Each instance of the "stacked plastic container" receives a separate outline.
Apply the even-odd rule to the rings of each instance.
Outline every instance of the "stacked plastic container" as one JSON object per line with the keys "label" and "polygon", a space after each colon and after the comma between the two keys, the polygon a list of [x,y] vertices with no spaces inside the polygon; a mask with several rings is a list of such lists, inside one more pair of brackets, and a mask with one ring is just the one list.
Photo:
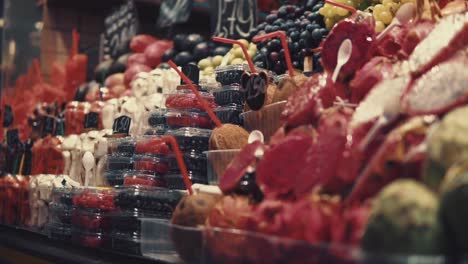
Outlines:
{"label": "stacked plastic container", "polygon": [[75,208],[73,201],[73,196],[80,190],[69,188],[54,188],[52,192],[51,198],[51,202],[49,205],[49,221],[45,228],[50,238],[54,239],[63,240],[71,240],[72,236],[72,216],[74,212]]}
{"label": "stacked plastic container", "polygon": [[72,241],[87,247],[109,247],[111,240],[111,233],[110,214],[116,211],[114,200],[115,190],[108,188],[88,188],[74,195],[73,202],[75,207],[73,210],[71,219],[72,229]]}
{"label": "stacked plastic container", "polygon": [[107,169],[105,173],[105,177],[109,186],[116,186],[123,185],[124,178],[126,174],[134,169],[134,161],[136,142],[136,138],[127,137],[122,138],[111,138],[108,142]]}
{"label": "stacked plastic container", "polygon": [[222,67],[218,67],[216,70],[216,80],[221,84],[221,88],[212,91],[215,99],[215,103],[220,106],[214,110],[216,114],[222,123],[230,123],[238,125],[242,125],[242,121],[240,115],[243,111],[245,100],[245,93],[241,90],[240,85],[241,77],[244,71],[250,70],[246,64],[238,64],[234,65],[230,65]]}

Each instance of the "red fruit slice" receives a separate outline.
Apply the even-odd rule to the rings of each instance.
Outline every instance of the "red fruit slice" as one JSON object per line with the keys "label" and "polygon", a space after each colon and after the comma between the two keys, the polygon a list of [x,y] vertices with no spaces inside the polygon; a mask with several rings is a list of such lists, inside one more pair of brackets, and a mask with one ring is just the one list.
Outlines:
{"label": "red fruit slice", "polygon": [[233,191],[237,186],[242,177],[244,176],[249,166],[256,168],[257,158],[262,155],[266,148],[260,141],[256,141],[244,147],[238,155],[231,161],[219,183],[219,186],[223,193],[229,193]]}
{"label": "red fruit slice", "polygon": [[463,104],[468,101],[468,75],[466,72],[466,67],[468,64],[468,60],[464,52],[461,52],[452,59],[438,65],[427,72],[411,84],[402,99],[404,109],[411,115],[442,114],[461,104]]}
{"label": "red fruit slice", "polygon": [[411,71],[413,75],[420,75],[440,62],[452,56],[458,50],[468,45],[468,12],[464,12],[462,13],[456,14],[445,17],[439,21],[429,35],[420,43],[416,47],[408,60]]}
{"label": "red fruit slice", "polygon": [[294,191],[295,187],[301,184],[309,184],[303,182],[299,183],[300,179],[306,179],[312,176],[305,166],[311,161],[307,155],[309,150],[313,144],[313,138],[307,134],[298,132],[287,136],[283,141],[273,146],[266,151],[262,160],[257,167],[257,183],[265,195],[269,197],[276,197],[290,194]]}
{"label": "red fruit slice", "polygon": [[352,43],[352,52],[349,60],[341,69],[338,79],[343,80],[351,76],[368,61],[370,51],[375,39],[374,22],[372,16],[367,15],[363,12],[356,12],[356,14],[348,18],[343,20],[336,24],[322,44],[322,63],[326,71],[333,72],[336,66],[338,50],[342,42],[346,39],[350,39]]}

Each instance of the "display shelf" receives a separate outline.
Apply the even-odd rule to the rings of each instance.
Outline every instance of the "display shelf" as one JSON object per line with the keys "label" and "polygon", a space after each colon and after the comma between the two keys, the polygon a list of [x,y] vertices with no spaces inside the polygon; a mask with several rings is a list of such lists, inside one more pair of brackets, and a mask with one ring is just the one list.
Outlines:
{"label": "display shelf", "polygon": [[[38,263],[31,260],[37,261],[39,260],[46,261],[50,261],[54,263],[86,263],[90,264],[121,263],[155,263],[168,264],[169,262],[156,260],[135,256],[126,255],[100,249],[88,248],[73,244],[69,242],[50,239],[43,234],[20,228],[0,225],[0,247],[10,249],[23,255],[27,256],[29,263]],[[0,262],[2,263],[8,259],[4,256],[0,256]]]}

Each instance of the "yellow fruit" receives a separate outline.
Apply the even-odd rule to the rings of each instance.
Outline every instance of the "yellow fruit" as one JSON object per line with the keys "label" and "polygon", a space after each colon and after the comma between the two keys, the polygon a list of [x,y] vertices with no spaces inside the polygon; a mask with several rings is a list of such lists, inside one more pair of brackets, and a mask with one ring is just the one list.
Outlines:
{"label": "yellow fruit", "polygon": [[382,21],[376,21],[375,27],[375,31],[378,32],[380,32],[384,30],[385,28],[385,26]]}
{"label": "yellow fruit", "polygon": [[218,55],[214,57],[213,56],[212,63],[213,67],[218,67],[221,63],[223,59],[223,56],[219,55]]}
{"label": "yellow fruit", "polygon": [[244,58],[244,54],[243,53],[242,48],[238,47],[239,48],[235,48],[233,52],[233,56],[236,58]]}
{"label": "yellow fruit", "polygon": [[208,67],[212,66],[212,63],[210,59],[206,58],[201,60],[198,63],[198,67],[202,70],[203,70]]}
{"label": "yellow fruit", "polygon": [[247,48],[249,45],[249,41],[248,41],[244,39],[240,39],[237,41],[239,41]]}
{"label": "yellow fruit", "polygon": [[393,18],[390,12],[386,11],[382,12],[381,12],[379,16],[381,21],[386,25],[390,24]]}
{"label": "yellow fruit", "polygon": [[251,59],[256,55],[256,51],[248,50],[248,54]]}
{"label": "yellow fruit", "polygon": [[214,68],[210,66],[211,67],[208,67],[204,69],[204,73],[207,75],[213,74],[214,72]]}
{"label": "yellow fruit", "polygon": [[250,43],[248,50],[251,51],[249,50],[256,52],[257,52],[257,48],[256,44],[252,43]]}
{"label": "yellow fruit", "polygon": [[233,65],[237,64],[241,64],[245,62],[244,61],[242,58],[236,58],[232,60],[230,64]]}

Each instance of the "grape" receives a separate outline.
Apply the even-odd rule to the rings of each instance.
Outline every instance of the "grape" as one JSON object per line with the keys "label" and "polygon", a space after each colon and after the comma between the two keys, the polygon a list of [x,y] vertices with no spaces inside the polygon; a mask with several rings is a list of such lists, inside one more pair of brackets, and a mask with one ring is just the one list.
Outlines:
{"label": "grape", "polygon": [[[345,9],[327,4],[325,4],[319,11],[319,12],[323,17],[324,15],[324,23],[327,29],[331,29],[335,23],[336,23],[341,20],[350,15],[350,12]],[[356,8],[357,5],[355,1],[349,0],[335,0],[338,2]]]}
{"label": "grape", "polygon": [[300,36],[300,35],[299,31],[295,30],[297,31],[293,31],[289,36],[291,39],[291,40],[295,42],[299,40]]}
{"label": "grape", "polygon": [[376,21],[375,30],[376,32],[380,32],[384,30],[385,28],[385,26],[383,22],[381,21]]}
{"label": "grape", "polygon": [[379,14],[380,20],[381,21],[386,25],[390,24],[393,18],[392,14],[391,13],[387,11],[384,11]]}
{"label": "grape", "polygon": [[265,21],[270,24],[274,22],[276,19],[277,21],[278,16],[275,14],[270,14],[266,16]]}

